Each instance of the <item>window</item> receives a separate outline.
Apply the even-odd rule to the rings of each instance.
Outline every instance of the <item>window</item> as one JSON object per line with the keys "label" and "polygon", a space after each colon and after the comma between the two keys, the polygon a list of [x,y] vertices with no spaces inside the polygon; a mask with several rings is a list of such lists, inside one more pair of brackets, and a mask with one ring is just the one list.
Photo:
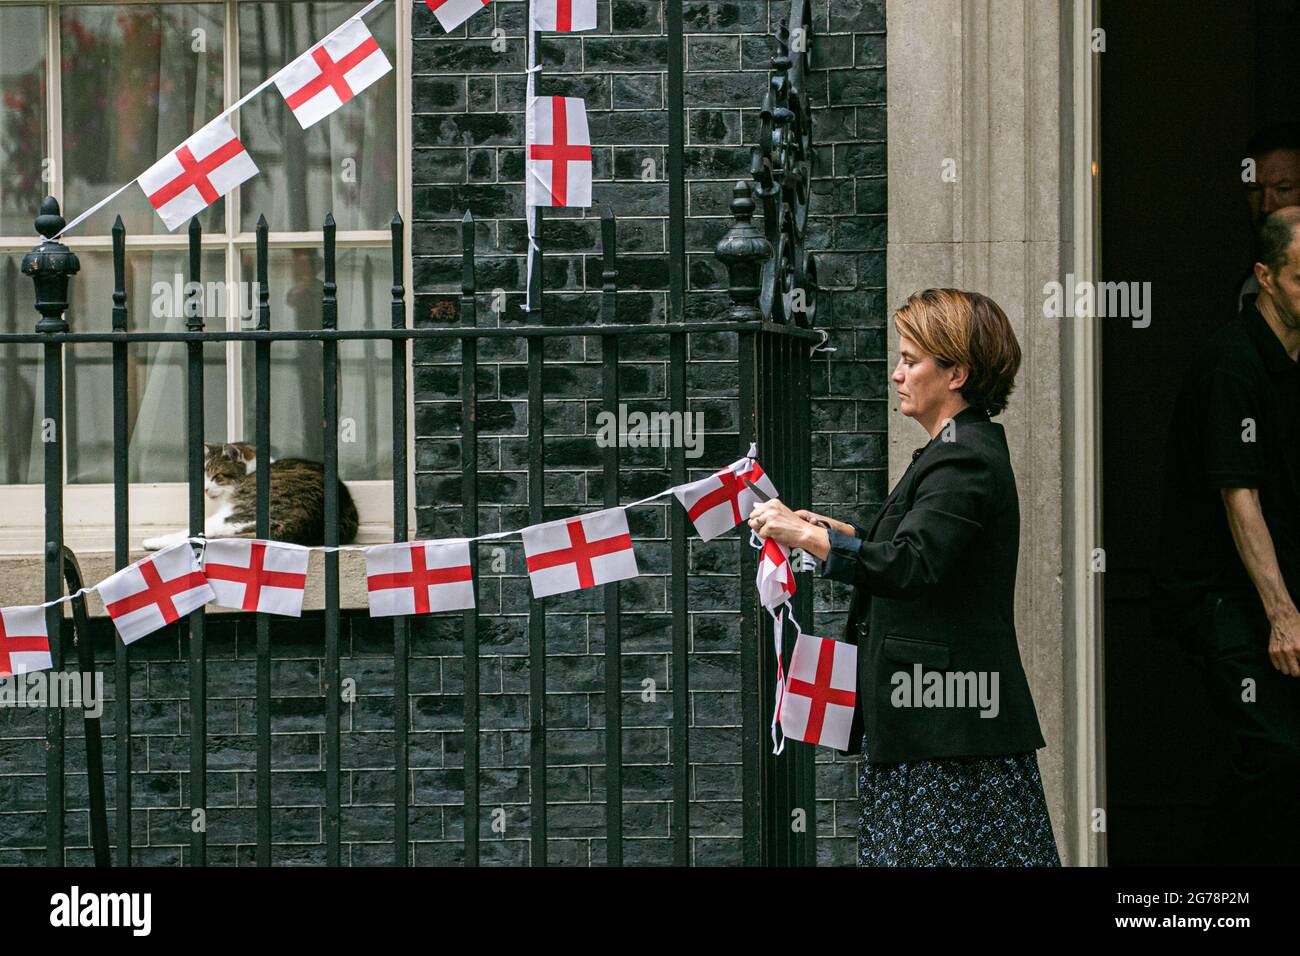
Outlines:
{"label": "window", "polygon": [[[31,331],[36,321],[32,281],[20,273],[21,257],[36,244],[32,222],[42,196],[56,195],[68,220],[125,183],[361,8],[360,0],[177,0],[119,3],[0,0],[0,331]],[[392,74],[311,130],[303,131],[273,86],[230,117],[261,173],[202,214],[204,292],[217,311],[205,310],[206,328],[249,328],[253,322],[255,221],[264,214],[271,228],[269,273],[272,328],[320,327],[321,223],[331,211],[338,225],[339,328],[387,327],[391,319],[390,219],[397,209],[409,223],[409,5],[383,4],[365,18],[395,68]],[[73,331],[109,330],[113,278],[110,229],[119,213],[126,225],[129,322],[133,330],[183,330],[180,289],[188,279],[185,228],[170,234],[135,185],[64,237],[83,265],[72,285],[68,318]],[[154,527],[179,528],[186,524],[185,367],[184,345],[132,345],[128,373],[129,480],[132,484],[132,547]],[[72,547],[110,547],[112,447],[111,346],[79,345],[65,349],[67,525]],[[391,378],[387,344],[370,341],[340,344],[340,469],[362,512],[363,541],[391,536]],[[35,345],[0,349],[0,489],[8,504],[0,515],[0,550],[35,550],[42,519],[41,349]],[[272,347],[272,456],[323,458],[320,348],[315,343],[278,343]],[[253,441],[253,345],[205,346],[206,441]]]}

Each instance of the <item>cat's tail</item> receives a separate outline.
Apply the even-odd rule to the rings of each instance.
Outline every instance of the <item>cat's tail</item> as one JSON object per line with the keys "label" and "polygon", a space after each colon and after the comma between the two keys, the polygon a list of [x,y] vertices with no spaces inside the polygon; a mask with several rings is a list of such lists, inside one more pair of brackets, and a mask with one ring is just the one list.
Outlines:
{"label": "cat's tail", "polygon": [[339,495],[339,512],[340,516],[339,539],[341,544],[350,544],[356,540],[359,524],[359,518],[355,504],[344,482],[340,479],[338,483]]}

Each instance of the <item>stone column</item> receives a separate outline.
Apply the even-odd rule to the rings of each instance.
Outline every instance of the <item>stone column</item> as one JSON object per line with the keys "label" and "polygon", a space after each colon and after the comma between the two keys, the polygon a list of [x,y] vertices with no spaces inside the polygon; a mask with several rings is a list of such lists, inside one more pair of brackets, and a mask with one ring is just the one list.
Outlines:
{"label": "stone column", "polygon": [[[1077,779],[1079,749],[1090,745],[1078,725],[1095,719],[1096,708],[1080,699],[1077,665],[1071,650],[1063,548],[1069,517],[1063,498],[1063,466],[1071,441],[1062,424],[1070,387],[1063,354],[1063,323],[1042,318],[1043,285],[1068,271],[1072,228],[1072,177],[1070,5],[1030,0],[929,0],[925,3],[891,2],[887,8],[888,182],[888,371],[898,363],[898,345],[891,312],[913,291],[932,286],[952,286],[987,293],[1005,309],[1023,349],[1023,364],[1008,408],[997,420],[1005,425],[1019,488],[1022,528],[1015,616],[1021,652],[1048,745],[1038,756],[1063,863],[1096,863],[1095,844],[1078,824],[1094,798]],[[898,397],[891,387],[889,426],[890,486],[902,475],[913,449],[929,439],[919,425],[897,413]]]}

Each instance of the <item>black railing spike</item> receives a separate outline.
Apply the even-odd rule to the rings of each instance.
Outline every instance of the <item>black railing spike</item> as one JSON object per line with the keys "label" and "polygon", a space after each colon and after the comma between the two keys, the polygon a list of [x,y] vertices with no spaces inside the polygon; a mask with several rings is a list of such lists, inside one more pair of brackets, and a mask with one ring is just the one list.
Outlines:
{"label": "black railing spike", "polygon": [[115,331],[127,331],[127,312],[126,308],[127,298],[125,287],[125,227],[120,214],[116,219],[111,231],[114,272],[114,282],[112,320],[112,326]]}
{"label": "black railing spike", "polygon": [[331,329],[337,328],[338,305],[337,301],[336,264],[336,223],[331,212],[327,212],[323,225],[324,280],[322,290],[322,328]]}
{"label": "black railing spike", "polygon": [[395,329],[405,327],[405,277],[404,273],[405,245],[404,221],[399,213],[395,213],[390,223],[391,236],[393,281],[391,292],[393,302],[392,325]]}
{"label": "black railing spike", "polygon": [[[602,270],[603,292],[612,293],[617,292],[617,281],[616,218],[612,208],[606,204],[601,210],[602,260]],[[602,318],[602,321],[611,322],[615,321],[612,315],[608,318]]]}
{"label": "black railing spike", "polygon": [[462,257],[462,294],[467,296],[475,294],[476,288],[475,261],[475,223],[471,212],[467,210],[462,218],[461,225]]}
{"label": "black railing spike", "polygon": [[202,227],[197,216],[193,216],[190,221],[187,231],[188,244],[189,280],[191,293],[185,302],[185,318],[187,330],[195,331],[203,330],[204,310],[204,294],[201,287],[201,248]]}
{"label": "black railing spike", "polygon": [[269,226],[264,215],[260,215],[256,224],[255,267],[258,297],[257,306],[257,329],[269,331],[270,327],[269,256]]}

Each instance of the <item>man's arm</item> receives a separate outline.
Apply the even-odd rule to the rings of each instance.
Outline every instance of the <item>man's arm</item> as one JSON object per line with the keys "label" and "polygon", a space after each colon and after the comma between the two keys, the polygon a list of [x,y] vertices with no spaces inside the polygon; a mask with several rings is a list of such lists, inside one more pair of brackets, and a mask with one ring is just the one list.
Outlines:
{"label": "man's arm", "polygon": [[1259,423],[1266,403],[1262,390],[1267,386],[1258,379],[1235,372],[1228,363],[1214,366],[1201,384],[1205,403],[1200,436],[1204,454],[1204,477],[1209,486],[1217,490],[1224,504],[1235,548],[1259,595],[1271,625],[1268,652],[1273,666],[1284,674],[1300,677],[1300,617],[1280,573],[1275,547],[1260,507],[1258,490],[1269,466],[1258,442],[1246,436],[1247,423]]}
{"label": "man's arm", "polygon": [[1260,596],[1271,625],[1269,655],[1274,667],[1291,676],[1300,676],[1300,615],[1282,577],[1274,545],[1263,516],[1257,488],[1222,488],[1221,493],[1235,547]]}

